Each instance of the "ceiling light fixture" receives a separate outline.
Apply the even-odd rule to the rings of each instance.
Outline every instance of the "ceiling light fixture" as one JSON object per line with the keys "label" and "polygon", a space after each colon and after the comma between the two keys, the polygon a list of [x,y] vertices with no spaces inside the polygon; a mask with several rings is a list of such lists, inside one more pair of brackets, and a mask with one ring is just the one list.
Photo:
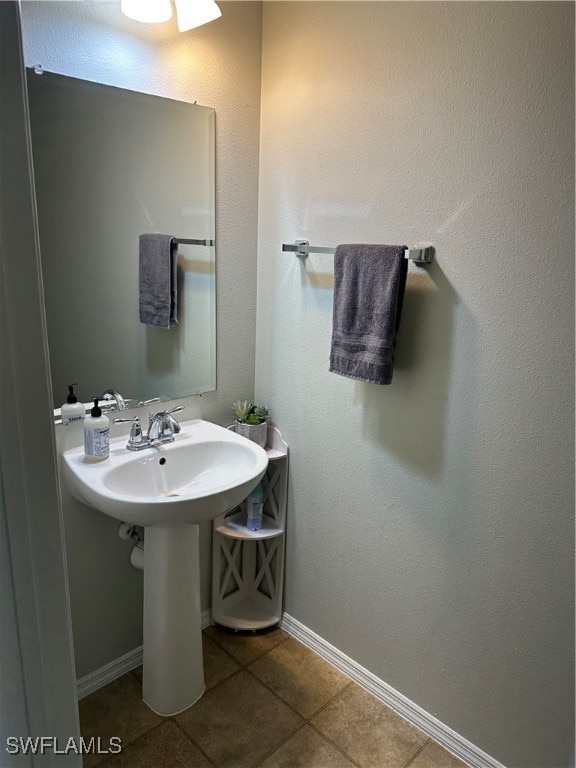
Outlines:
{"label": "ceiling light fixture", "polygon": [[175,0],[178,28],[180,33],[202,25],[218,18],[222,15],[219,8],[214,0]]}
{"label": "ceiling light fixture", "polygon": [[123,14],[132,19],[140,22],[151,23],[159,23],[164,22],[170,19],[172,15],[172,8],[170,0],[121,0],[121,10]]}
{"label": "ceiling light fixture", "polygon": [[[219,8],[214,0],[175,0],[178,28],[181,33],[219,18],[222,14]],[[169,20],[172,15],[172,8],[170,0],[121,0],[121,10],[124,15],[136,21],[148,23],[160,23]]]}

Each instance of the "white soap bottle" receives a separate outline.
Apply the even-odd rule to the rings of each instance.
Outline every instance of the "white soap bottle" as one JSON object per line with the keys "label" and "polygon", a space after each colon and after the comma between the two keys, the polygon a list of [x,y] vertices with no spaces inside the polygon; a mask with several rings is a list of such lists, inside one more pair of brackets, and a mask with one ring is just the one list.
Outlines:
{"label": "white soap bottle", "polygon": [[109,457],[109,420],[102,412],[98,405],[98,398],[93,398],[94,406],[90,412],[90,416],[86,417],[84,421],[84,442],[85,462],[92,463],[104,460]]}
{"label": "white soap bottle", "polygon": [[63,404],[61,408],[61,417],[63,425],[72,422],[76,422],[84,419],[86,415],[84,404],[79,402],[75,394],[73,388],[78,385],[76,383],[68,385],[69,391],[66,403]]}

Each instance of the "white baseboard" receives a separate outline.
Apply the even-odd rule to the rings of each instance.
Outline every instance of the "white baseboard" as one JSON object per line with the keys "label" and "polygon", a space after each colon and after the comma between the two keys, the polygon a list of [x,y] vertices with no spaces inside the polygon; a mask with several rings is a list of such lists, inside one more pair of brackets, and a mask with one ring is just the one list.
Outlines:
{"label": "white baseboard", "polygon": [[405,719],[437,742],[472,768],[505,768],[504,766],[431,715],[337,649],[311,630],[288,614],[284,613],[281,627],[287,632],[348,676],[359,685],[380,700]]}
{"label": "white baseboard", "polygon": [[142,664],[143,650],[141,646],[132,651],[77,680],[77,695],[79,700],[110,682]]}
{"label": "white baseboard", "polygon": [[[140,646],[132,651],[77,680],[77,696],[79,700],[109,683],[131,670],[141,665],[143,658],[143,648]],[[212,624],[211,610],[209,609],[202,612],[201,619],[203,629]]]}

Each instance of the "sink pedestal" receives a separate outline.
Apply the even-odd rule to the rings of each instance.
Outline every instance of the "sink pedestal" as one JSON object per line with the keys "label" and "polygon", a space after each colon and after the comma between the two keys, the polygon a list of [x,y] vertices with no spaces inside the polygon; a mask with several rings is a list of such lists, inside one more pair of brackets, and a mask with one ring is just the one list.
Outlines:
{"label": "sink pedestal", "polygon": [[156,713],[163,716],[173,715],[187,708],[200,698],[204,691],[200,590],[199,547],[199,526],[194,523],[167,527],[149,526],[145,532],[144,567],[144,628],[143,701]]}
{"label": "sink pedestal", "polygon": [[126,449],[125,436],[110,441],[110,457],[104,462],[86,463],[82,446],[67,450],[62,455],[63,478],[72,495],[81,502],[108,515],[116,520],[145,527],[144,574],[144,648],[143,699],[152,710],[163,716],[171,716],[191,706],[204,692],[202,647],[198,524],[212,520],[237,506],[261,480],[268,464],[268,455],[260,446],[223,427],[196,419],[182,425],[173,442],[135,452]]}

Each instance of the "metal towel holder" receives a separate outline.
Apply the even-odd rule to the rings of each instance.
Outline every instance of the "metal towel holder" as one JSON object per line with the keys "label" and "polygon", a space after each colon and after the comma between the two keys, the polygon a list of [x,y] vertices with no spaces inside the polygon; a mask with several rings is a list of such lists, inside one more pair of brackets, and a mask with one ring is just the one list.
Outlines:
{"label": "metal towel holder", "polygon": [[[293,244],[282,244],[282,251],[295,253],[299,257],[306,258],[309,253],[323,253],[332,254],[336,251],[334,247],[329,247],[311,246],[308,240],[299,239]],[[420,244],[406,247],[404,254],[405,258],[410,260],[418,264],[429,264],[433,262],[434,256],[434,248],[432,244]]]}
{"label": "metal towel holder", "polygon": [[194,239],[174,238],[176,243],[179,244],[200,245],[203,246],[215,246],[215,239]]}

